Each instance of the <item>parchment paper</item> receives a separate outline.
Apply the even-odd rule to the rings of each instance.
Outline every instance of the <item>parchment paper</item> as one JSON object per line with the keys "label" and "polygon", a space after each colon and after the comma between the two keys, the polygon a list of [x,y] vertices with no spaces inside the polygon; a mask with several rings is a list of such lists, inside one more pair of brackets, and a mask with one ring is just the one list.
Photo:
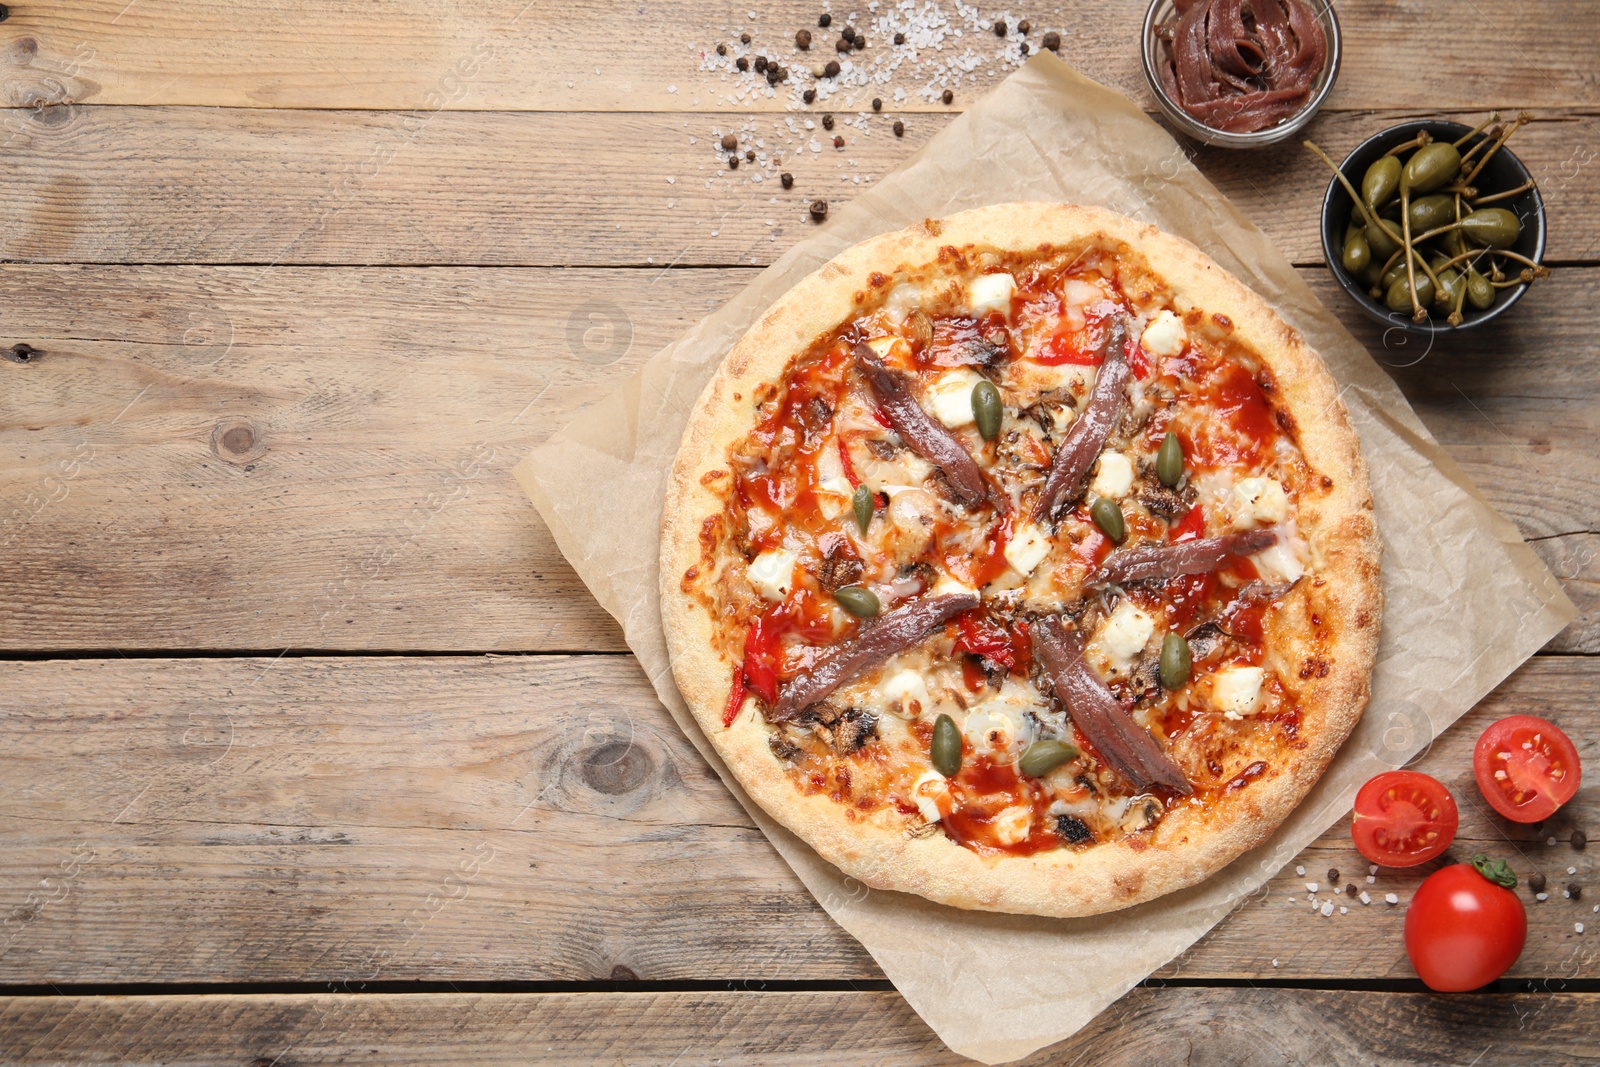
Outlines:
{"label": "parchment paper", "polygon": [[[521,463],[515,472],[569,560],[603,606],[617,618],[666,707],[831,916],[865,946],[909,1003],[952,1049],[990,1064],[1010,1060],[1071,1035],[1155,969],[1178,955],[1349,809],[1355,791],[1370,775],[1406,762],[1567,623],[1575,611],[1547,569],[1441,451],[1391,380],[1311,293],[1281,254],[1193,166],[1170,136],[1121,95],[1082,77],[1048,53],[1037,56],[918,152],[761,274],[754,283],[653,358],[621,389],[590,407]],[[825,862],[748,800],[701,734],[673,684],[657,598],[658,519],[669,469],[691,406],[722,357],[766,307],[804,276],[854,242],[924,219],[1009,200],[1055,200],[1101,205],[1187,237],[1264,297],[1320,352],[1339,382],[1370,466],[1384,553],[1387,605],[1370,709],[1319,785],[1270,841],[1199,886],[1123,912],[1088,919],[1052,920],[958,911],[908,895],[867,889]]]}

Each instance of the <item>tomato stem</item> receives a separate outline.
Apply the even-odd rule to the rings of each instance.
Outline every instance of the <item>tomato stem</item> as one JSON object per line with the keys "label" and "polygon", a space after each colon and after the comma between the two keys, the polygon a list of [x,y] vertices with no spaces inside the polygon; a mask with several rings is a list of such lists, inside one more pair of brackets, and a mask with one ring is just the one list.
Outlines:
{"label": "tomato stem", "polygon": [[1505,860],[1488,856],[1480,853],[1472,857],[1471,864],[1481,875],[1492,883],[1507,889],[1515,888],[1518,881],[1514,871]]}

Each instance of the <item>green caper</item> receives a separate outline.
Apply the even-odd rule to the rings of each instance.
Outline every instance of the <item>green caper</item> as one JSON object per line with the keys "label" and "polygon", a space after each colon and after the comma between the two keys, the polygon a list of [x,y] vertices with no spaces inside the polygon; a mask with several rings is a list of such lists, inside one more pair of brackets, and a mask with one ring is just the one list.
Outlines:
{"label": "green caper", "polygon": [[1411,200],[1409,207],[1410,228],[1414,236],[1455,222],[1454,197],[1444,194],[1433,194]]}
{"label": "green caper", "polygon": [[1453,258],[1463,255],[1467,250],[1461,231],[1457,229],[1453,229],[1442,235],[1441,241],[1448,255]]}
{"label": "green caper", "polygon": [[959,772],[962,761],[962,740],[960,732],[948,714],[940,714],[935,721],[930,749],[931,762],[936,770],[947,778],[955,776]]}
{"label": "green caper", "polygon": [[[1402,275],[1388,288],[1385,298],[1385,305],[1392,311],[1411,311],[1412,305],[1408,278]],[[1416,274],[1416,295],[1418,304],[1425,307],[1431,302],[1434,296],[1434,284],[1419,270]]]}
{"label": "green caper", "polygon": [[1341,257],[1341,264],[1348,273],[1357,274],[1372,260],[1371,248],[1362,230],[1349,235],[1344,244]]}
{"label": "green caper", "polygon": [[1126,538],[1126,525],[1122,510],[1114,500],[1106,497],[1097,497],[1091,505],[1090,512],[1093,521],[1108,538],[1119,545]]}
{"label": "green caper", "polygon": [[879,599],[871,589],[860,585],[844,586],[835,591],[834,595],[839,604],[847,611],[858,618],[868,618],[876,616],[882,608]]}
{"label": "green caper", "polygon": [[1369,208],[1376,209],[1392,197],[1398,189],[1402,167],[1396,156],[1384,156],[1369,166],[1362,180],[1362,196]]}
{"label": "green caper", "polygon": [[1190,676],[1192,665],[1192,653],[1188,642],[1176,632],[1169,632],[1164,638],[1160,653],[1158,665],[1160,684],[1167,689],[1178,689],[1186,683]]}
{"label": "green caper", "polygon": [[1018,768],[1023,774],[1033,777],[1041,777],[1065,763],[1078,757],[1079,751],[1075,746],[1058,740],[1042,740],[1033,743],[1025,750],[1018,763]]}
{"label": "green caper", "polygon": [[1475,310],[1486,310],[1491,306],[1495,297],[1495,291],[1489,279],[1469,266],[1466,276],[1467,294],[1467,300]]}
{"label": "green caper", "polygon": [[986,380],[978,383],[972,388],[971,401],[976,423],[980,433],[985,440],[994,440],[1000,431],[1003,411],[1001,398],[998,389],[990,382]]}
{"label": "green caper", "polygon": [[1400,249],[1403,243],[1402,229],[1395,222],[1385,219],[1378,219],[1378,228],[1367,227],[1365,233],[1372,256],[1382,261],[1386,261]]}
{"label": "green caper", "polygon": [[1446,142],[1433,142],[1418,149],[1404,165],[1400,177],[1401,188],[1414,193],[1427,193],[1446,185],[1458,175],[1460,170],[1460,154],[1453,144]]}
{"label": "green caper", "polygon": [[1375,260],[1371,260],[1366,267],[1356,275],[1357,279],[1365,288],[1370,289],[1378,285],[1382,277],[1383,271],[1383,265]]}
{"label": "green caper", "polygon": [[861,533],[865,535],[870,524],[875,508],[875,503],[872,492],[864,485],[856,487],[852,497],[852,506],[856,522]]}
{"label": "green caper", "polygon": [[1406,266],[1403,258],[1395,261],[1383,275],[1380,281],[1381,287],[1386,290],[1393,286],[1396,281],[1404,278],[1406,274]]}
{"label": "green caper", "polygon": [[1520,224],[1515,214],[1507,208],[1480,208],[1461,219],[1461,228],[1469,238],[1494,248],[1508,248],[1520,237]]}
{"label": "green caper", "polygon": [[1175,433],[1169,430],[1163,439],[1157,454],[1156,470],[1160,481],[1168,487],[1175,487],[1182,478],[1184,466],[1184,455],[1181,442]]}

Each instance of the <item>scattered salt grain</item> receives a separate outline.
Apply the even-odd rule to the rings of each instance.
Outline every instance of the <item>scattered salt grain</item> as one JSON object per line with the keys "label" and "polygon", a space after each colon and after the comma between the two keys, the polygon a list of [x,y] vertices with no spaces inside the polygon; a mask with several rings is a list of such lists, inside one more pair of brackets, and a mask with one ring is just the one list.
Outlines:
{"label": "scattered salt grain", "polygon": [[1367,892],[1363,891],[1359,894],[1358,900],[1359,899],[1363,905],[1370,905],[1371,901],[1371,898]]}
{"label": "scattered salt grain", "polygon": [[1557,840],[1553,835],[1547,839],[1547,845],[1552,846],[1556,844]]}
{"label": "scattered salt grain", "polygon": [[1366,882],[1369,884],[1375,884],[1377,878],[1373,875],[1369,874],[1366,878]]}
{"label": "scattered salt grain", "polygon": [[1337,909],[1341,915],[1348,914],[1348,908],[1345,906],[1341,906]]}
{"label": "scattered salt grain", "polygon": [[1369,864],[1369,874],[1374,875],[1378,872],[1379,868],[1377,864]]}
{"label": "scattered salt grain", "polygon": [[1334,908],[1334,906],[1331,901],[1323,904],[1320,910],[1322,915],[1326,917],[1332,915]]}
{"label": "scattered salt grain", "polygon": [[1535,899],[1542,902],[1548,900],[1548,892],[1540,892],[1535,895]]}
{"label": "scattered salt grain", "polygon": [[1582,934],[1585,930],[1585,926],[1583,923],[1579,922],[1574,924],[1575,933]]}
{"label": "scattered salt grain", "polygon": [[1319,888],[1319,883],[1315,882],[1309,882],[1305,884],[1309,892],[1314,893],[1318,892]]}
{"label": "scattered salt grain", "polygon": [[676,180],[675,177],[670,177],[670,176],[665,179],[668,184],[675,184]]}
{"label": "scattered salt grain", "polygon": [[1566,872],[1570,875],[1574,875],[1578,872],[1576,867],[1569,867]]}
{"label": "scattered salt grain", "polygon": [[1385,900],[1390,906],[1399,904],[1399,899],[1397,895],[1393,893],[1389,893],[1385,895]]}
{"label": "scattered salt grain", "polygon": [[1273,968],[1279,968],[1279,960],[1275,958],[1271,961]]}
{"label": "scattered salt grain", "polygon": [[1302,865],[1297,865],[1295,870],[1297,875],[1304,876],[1306,872],[1306,868]]}

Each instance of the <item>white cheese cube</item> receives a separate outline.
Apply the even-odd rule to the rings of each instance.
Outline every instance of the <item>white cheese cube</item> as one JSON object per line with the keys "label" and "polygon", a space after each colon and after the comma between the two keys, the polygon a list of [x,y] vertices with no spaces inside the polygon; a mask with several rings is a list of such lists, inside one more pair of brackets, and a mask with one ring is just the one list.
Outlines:
{"label": "white cheese cube", "polygon": [[977,276],[968,284],[967,293],[968,307],[973,316],[980,318],[992,312],[999,312],[1009,320],[1011,313],[1011,303],[1016,288],[1013,276],[1007,273],[994,273]]}
{"label": "white cheese cube", "polygon": [[1051,548],[1051,543],[1046,533],[1036,526],[1026,525],[1016,530],[1004,548],[1003,553],[1009,565],[1019,573],[1025,576],[1031,574],[1048,554]]}
{"label": "white cheese cube", "polygon": [[995,816],[991,823],[997,843],[1003,846],[1017,845],[1026,839],[1031,828],[1032,812],[1028,806],[1014,805],[1004,809]]}
{"label": "white cheese cube", "polygon": [[1077,279],[1068,279],[1063,286],[1062,294],[1064,303],[1069,307],[1082,308],[1090,305],[1105,298],[1106,294],[1104,290],[1097,286]]}
{"label": "white cheese cube", "polygon": [[1155,628],[1155,619],[1128,600],[1122,600],[1097,635],[1103,648],[1113,659],[1125,663],[1129,662],[1141,652],[1152,636]]}
{"label": "white cheese cube", "polygon": [[1131,489],[1134,481],[1134,468],[1130,459],[1122,453],[1108,451],[1101,454],[1096,464],[1094,477],[1089,489],[1094,495],[1115,499],[1123,498]]}
{"label": "white cheese cube", "polygon": [[954,429],[974,423],[975,417],[972,401],[973,388],[984,379],[975,372],[965,369],[956,369],[948,372],[935,379],[924,398],[924,404],[932,415],[948,428]]}
{"label": "white cheese cube", "polygon": [[769,601],[780,602],[787,598],[793,587],[796,556],[787,550],[773,549],[760,554],[748,565],[747,576],[752,585]]}
{"label": "white cheese cube", "polygon": [[966,717],[962,731],[968,742],[975,751],[1021,756],[1019,750],[1028,737],[1028,726],[1022,710],[1001,699],[994,699],[972,708]]}
{"label": "white cheese cube", "polygon": [[942,814],[938,806],[938,800],[948,794],[948,784],[944,776],[935,770],[929,770],[921,775],[914,783],[912,789],[912,799],[927,822],[939,822]]}
{"label": "white cheese cube", "polygon": [[885,363],[892,363],[909,360],[910,354],[909,344],[903,338],[892,336],[882,336],[869,339],[865,344]]}
{"label": "white cheese cube", "polygon": [[1264,675],[1262,667],[1236,666],[1222,669],[1214,676],[1212,684],[1212,705],[1229,719],[1239,719],[1255,713],[1259,707]]}
{"label": "white cheese cube", "polygon": [[1188,339],[1181,319],[1171,311],[1162,310],[1152,318],[1141,335],[1140,345],[1150,355],[1168,357],[1178,355],[1183,349]]}
{"label": "white cheese cube", "polygon": [[850,505],[854,490],[847,479],[840,475],[823,480],[817,487],[818,506],[824,517],[830,520],[838,518]]}
{"label": "white cheese cube", "polygon": [[910,670],[901,670],[891,677],[880,686],[879,693],[886,703],[888,711],[896,714],[913,715],[918,711],[909,706],[914,700],[923,711],[933,704],[921,673]]}
{"label": "white cheese cube", "polygon": [[1234,489],[1234,512],[1236,525],[1247,526],[1253,523],[1272,524],[1284,521],[1288,512],[1287,496],[1281,485],[1273,479],[1258,477],[1249,477],[1238,482]]}
{"label": "white cheese cube", "polygon": [[883,307],[886,314],[896,322],[902,321],[913,310],[920,307],[925,302],[925,295],[919,285],[903,281],[893,286],[885,300]]}
{"label": "white cheese cube", "polygon": [[944,573],[928,591],[928,596],[963,595],[975,595],[979,592],[973,587],[961,582],[952,576]]}
{"label": "white cheese cube", "polygon": [[1249,557],[1263,580],[1275,583],[1293,582],[1304,574],[1304,568],[1291,545],[1281,540],[1268,548]]}

